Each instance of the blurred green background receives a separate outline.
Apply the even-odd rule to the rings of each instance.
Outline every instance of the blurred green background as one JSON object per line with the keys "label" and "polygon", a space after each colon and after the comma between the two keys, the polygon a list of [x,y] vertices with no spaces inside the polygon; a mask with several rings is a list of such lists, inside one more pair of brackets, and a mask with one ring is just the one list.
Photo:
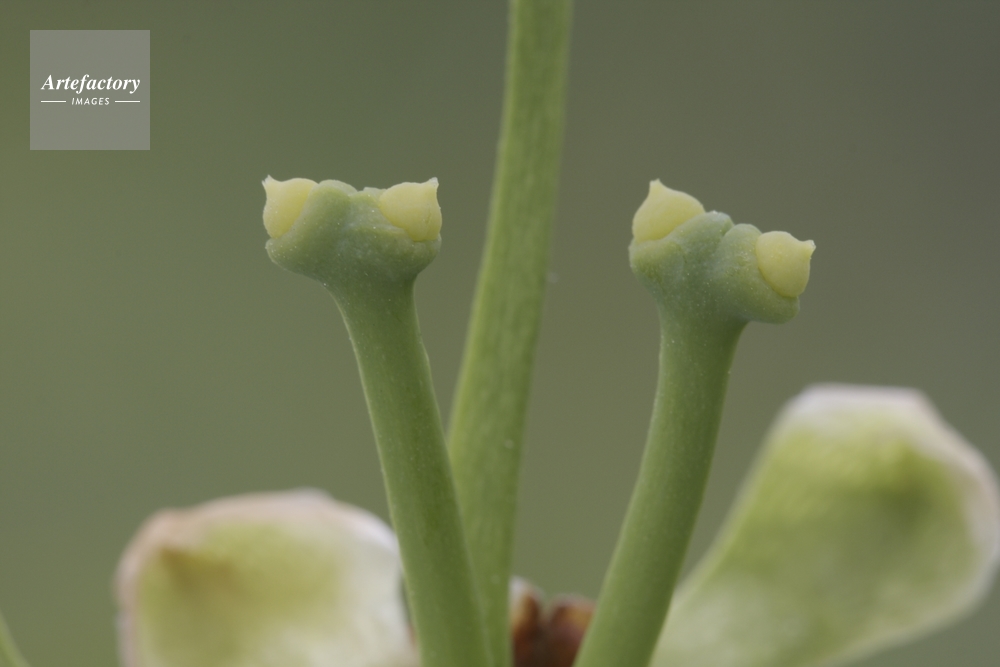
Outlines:
{"label": "blurred green background", "polygon": [[[0,9],[0,222],[0,606],[34,666],[116,664],[110,581],[119,553],[140,522],[154,510],[247,491],[314,486],[386,516],[377,460],[349,342],[332,301],[318,285],[272,266],[264,251],[262,178],[337,178],[362,187],[438,177],[445,220],[442,254],[418,283],[422,325],[443,407],[450,403],[480,250],[499,119],[506,20],[504,3],[4,3]],[[917,386],[1000,469],[1000,274],[997,202],[1000,166],[1000,5],[994,3],[584,3],[576,10],[565,152],[553,260],[528,431],[515,568],[547,590],[596,594],[634,478],[656,381],[657,325],[653,304],[630,274],[626,254],[632,215],[655,177],[742,221],[817,241],[812,278],[799,317],[785,327],[750,326],[738,352],[711,483],[689,562],[707,547],[771,419],[785,401],[811,382],[830,381]],[[29,29],[151,29],[151,150],[131,152],[28,151]],[[883,666],[996,665],[1000,651],[1000,587],[975,616],[938,634],[863,663]]]}

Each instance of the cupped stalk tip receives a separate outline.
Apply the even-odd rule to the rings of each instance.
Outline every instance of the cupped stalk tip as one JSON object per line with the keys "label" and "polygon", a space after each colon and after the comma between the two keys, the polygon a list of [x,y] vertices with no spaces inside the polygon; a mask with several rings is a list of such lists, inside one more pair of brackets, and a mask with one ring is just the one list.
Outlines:
{"label": "cupped stalk tip", "polygon": [[421,183],[403,183],[387,189],[365,188],[362,192],[343,182],[328,179],[318,183],[305,179],[279,181],[269,178],[263,182],[268,197],[264,210],[264,223],[271,237],[266,248],[273,261],[288,270],[314,278],[330,289],[352,289],[376,283],[404,283],[410,281],[434,259],[440,246],[441,211],[437,201],[437,179]]}
{"label": "cupped stalk tip", "polygon": [[634,273],[654,295],[662,307],[677,314],[694,312],[733,324],[754,321],[777,323],[788,321],[798,312],[798,296],[803,293],[809,278],[810,260],[816,245],[811,241],[799,241],[786,232],[762,232],[752,225],[733,223],[728,216],[717,212],[706,212],[699,202],[689,195],[671,190],[655,180],[650,187],[650,194],[639,208],[633,221],[634,238],[630,248],[630,260]]}

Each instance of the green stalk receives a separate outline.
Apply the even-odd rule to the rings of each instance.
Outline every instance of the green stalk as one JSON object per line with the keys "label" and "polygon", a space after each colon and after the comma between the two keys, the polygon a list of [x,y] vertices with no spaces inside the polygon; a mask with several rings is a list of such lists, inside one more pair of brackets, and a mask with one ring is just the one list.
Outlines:
{"label": "green stalk", "polygon": [[546,282],[562,141],[571,13],[571,0],[511,0],[505,99],[487,239],[462,367],[454,401],[449,432],[451,459],[479,589],[484,602],[491,652],[497,665],[509,664],[510,640],[507,625],[507,590],[513,550],[513,538],[522,443],[534,355]]}
{"label": "green stalk", "polygon": [[716,331],[690,322],[677,322],[664,313],[661,317],[660,373],[650,428],[637,482],[616,549],[601,594],[601,599],[576,667],[638,666],[648,664],[661,630],[692,533],[710,469],[731,364],[742,326],[722,328]]}
{"label": "green stalk", "polygon": [[423,666],[469,667],[489,665],[480,610],[449,467],[440,417],[433,391],[428,360],[421,341],[411,285],[391,295],[383,293],[338,299],[355,349],[382,466],[393,523],[400,543],[410,607],[421,650]]}
{"label": "green stalk", "polygon": [[[662,324],[659,377],[650,428],[637,482],[593,618],[575,663],[576,667],[646,667],[666,619],[675,586],[701,504],[716,441],[731,364],[740,334],[750,320],[778,323],[791,319],[798,311],[798,295],[805,286],[813,244],[779,239],[783,251],[776,261],[766,252],[775,235],[765,237],[751,225],[734,225],[726,215],[705,212],[698,201],[653,182],[648,200],[637,212],[633,225],[635,238],[630,249],[632,269],[656,299]],[[775,270],[785,279],[776,286],[764,277]]]}
{"label": "green stalk", "polygon": [[284,268],[317,279],[332,294],[343,315],[356,355],[380,458],[392,520],[399,542],[412,620],[415,628],[423,667],[493,667],[487,647],[485,625],[466,542],[426,352],[421,341],[413,294],[416,277],[435,257],[439,248],[440,209],[436,200],[436,182],[399,185],[384,191],[369,188],[361,192],[338,181],[301,181],[265,182],[269,197],[264,219],[273,237],[266,246],[271,259]]}
{"label": "green stalk", "polygon": [[10,634],[2,615],[0,615],[0,667],[28,667],[28,664],[18,650]]}

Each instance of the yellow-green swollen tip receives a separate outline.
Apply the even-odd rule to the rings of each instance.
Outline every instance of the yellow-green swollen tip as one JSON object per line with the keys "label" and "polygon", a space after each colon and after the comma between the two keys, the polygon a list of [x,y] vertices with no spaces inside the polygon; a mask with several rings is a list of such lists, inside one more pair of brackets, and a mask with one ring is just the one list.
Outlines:
{"label": "yellow-green swollen tip", "polygon": [[692,196],[666,187],[657,179],[650,183],[648,196],[634,215],[632,226],[634,240],[638,242],[663,238],[683,223],[706,212],[703,205]]}
{"label": "yellow-green swollen tip", "polygon": [[416,242],[438,239],[442,223],[441,209],[437,199],[438,179],[432,178],[424,183],[404,182],[389,188],[382,193],[378,201],[381,212],[391,224],[404,230],[411,239]]}
{"label": "yellow-green swollen tip", "polygon": [[779,294],[786,297],[796,297],[803,293],[809,280],[811,257],[816,247],[814,241],[799,241],[787,232],[775,231],[761,234],[756,241],[755,250],[759,269],[766,282]]}
{"label": "yellow-green swollen tip", "polygon": [[269,176],[262,182],[266,193],[266,201],[263,212],[263,218],[265,229],[271,238],[278,238],[289,230],[303,209],[306,200],[313,187],[318,184],[313,180],[302,178],[295,178],[284,181],[278,181]]}

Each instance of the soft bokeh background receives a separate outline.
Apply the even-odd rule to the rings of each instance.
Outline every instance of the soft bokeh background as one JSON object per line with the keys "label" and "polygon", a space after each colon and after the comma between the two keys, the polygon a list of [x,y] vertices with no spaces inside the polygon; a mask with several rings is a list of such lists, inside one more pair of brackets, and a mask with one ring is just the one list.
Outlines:
{"label": "soft bokeh background", "polygon": [[[264,252],[262,177],[338,178],[362,187],[439,176],[445,219],[443,251],[418,284],[421,318],[442,404],[450,403],[481,244],[501,97],[505,12],[503,2],[358,3],[7,3],[0,7],[0,454],[0,606],[35,667],[115,665],[110,580],[119,552],[139,523],[154,510],[247,491],[313,486],[386,515],[377,460],[349,342],[334,305],[318,285],[272,266]],[[597,593],[637,467],[655,380],[657,327],[652,302],[630,275],[626,258],[631,216],[656,176],[737,219],[817,241],[813,275],[799,318],[783,327],[750,326],[738,352],[713,475],[690,560],[707,547],[770,421],[783,402],[811,382],[834,381],[917,386],[928,392],[945,416],[1000,468],[1000,330],[997,196],[1000,172],[1000,5],[993,3],[585,3],[577,6],[565,154],[552,271],[530,413],[516,569],[550,591]],[[28,29],[148,29],[152,31],[150,152],[32,152],[28,151]],[[1000,651],[998,588],[977,615],[937,635],[864,663],[891,666],[996,665]]]}

